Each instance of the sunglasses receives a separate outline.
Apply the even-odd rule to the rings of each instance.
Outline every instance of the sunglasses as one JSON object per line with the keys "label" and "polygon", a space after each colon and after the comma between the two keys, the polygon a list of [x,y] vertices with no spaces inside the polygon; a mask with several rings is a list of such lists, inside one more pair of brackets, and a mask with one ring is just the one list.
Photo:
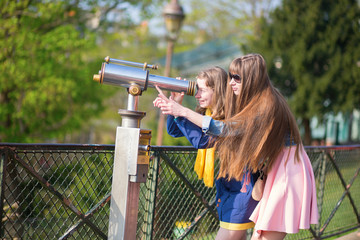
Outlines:
{"label": "sunglasses", "polygon": [[235,79],[233,80],[237,83],[241,83],[241,77],[237,74],[231,74],[229,71],[229,75],[230,79]]}

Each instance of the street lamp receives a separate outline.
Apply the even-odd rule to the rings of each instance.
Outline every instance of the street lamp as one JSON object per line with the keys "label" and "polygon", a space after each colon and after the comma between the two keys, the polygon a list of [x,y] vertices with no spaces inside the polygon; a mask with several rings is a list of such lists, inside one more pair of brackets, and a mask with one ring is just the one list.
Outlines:
{"label": "street lamp", "polygon": [[[185,15],[182,8],[179,4],[177,0],[171,0],[171,2],[164,7],[163,14],[165,20],[165,24],[167,32],[167,47],[166,60],[164,76],[169,78],[170,73],[172,57],[173,53],[174,45],[178,37]],[[160,113],[159,121],[158,125],[156,145],[161,146],[163,137],[163,132],[165,117],[164,115]]]}
{"label": "street lamp", "polygon": [[167,32],[168,32],[167,36],[171,41],[175,42],[178,36],[183,20],[185,17],[185,15],[183,11],[182,6],[180,6],[177,0],[171,0],[171,3],[170,3],[164,7],[163,14],[165,20],[165,24]]}

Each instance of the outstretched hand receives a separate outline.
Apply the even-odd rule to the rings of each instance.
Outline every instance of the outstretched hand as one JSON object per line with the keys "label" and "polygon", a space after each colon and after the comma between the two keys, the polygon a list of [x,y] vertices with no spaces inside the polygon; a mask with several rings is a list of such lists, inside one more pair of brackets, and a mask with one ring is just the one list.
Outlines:
{"label": "outstretched hand", "polygon": [[170,96],[170,98],[167,98],[160,88],[157,86],[155,86],[155,87],[159,93],[157,98],[153,101],[154,106],[155,106],[161,109],[162,113],[168,115],[172,115],[176,117],[181,116],[182,116],[182,114],[184,107],[178,103],[178,102],[173,99],[173,96]]}

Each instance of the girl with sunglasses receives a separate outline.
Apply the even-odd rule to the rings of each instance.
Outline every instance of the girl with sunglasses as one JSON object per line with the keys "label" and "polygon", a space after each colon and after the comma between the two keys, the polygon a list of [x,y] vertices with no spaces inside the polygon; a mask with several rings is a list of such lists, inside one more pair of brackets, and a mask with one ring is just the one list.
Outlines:
{"label": "girl with sunglasses", "polygon": [[[228,182],[220,180],[216,180],[217,194],[217,199],[222,198],[227,200],[225,205],[218,201],[217,206],[220,222],[220,228],[215,239],[246,239],[246,230],[254,226],[253,222],[249,220],[249,216],[257,205],[257,201],[251,199],[251,195],[252,187],[258,175],[248,172],[246,180],[247,184],[242,183],[245,181],[238,181],[234,179]],[[211,136],[204,133],[201,128],[185,118],[179,116],[175,118],[173,115],[168,115],[167,122],[167,130],[170,135],[174,137],[178,137],[185,136],[194,147],[199,149],[194,168],[200,179],[204,178],[204,184],[209,187],[213,187],[214,173],[213,161],[215,152],[213,145],[215,136]],[[196,110],[198,115],[210,115],[209,112],[212,112],[211,119],[224,120],[224,102],[228,79],[226,71],[216,67],[200,72],[197,78],[197,86],[198,90],[195,96],[199,104]],[[170,99],[175,102],[181,104],[183,95],[178,93],[172,93]],[[158,107],[165,101],[159,97],[154,100],[154,105]],[[204,163],[198,162],[201,157],[207,158]],[[209,158],[213,160],[209,165]],[[233,201],[238,203],[234,206]],[[159,93],[162,90],[158,89]]]}
{"label": "girl with sunglasses", "polygon": [[[220,157],[220,168],[217,181],[221,180],[224,184],[233,180],[239,181],[245,177],[248,171],[255,172],[259,170],[264,171],[267,176],[262,198],[249,218],[255,224],[252,239],[284,239],[287,233],[296,233],[301,229],[308,229],[311,224],[318,224],[318,217],[315,182],[312,166],[302,144],[296,121],[287,104],[285,99],[272,84],[267,73],[266,64],[262,56],[258,54],[250,54],[233,60],[229,67],[230,79],[226,96],[225,120],[220,122],[209,117],[199,115],[166,98],[160,92],[159,96],[164,100],[160,107],[163,113],[186,118],[202,128],[204,133],[217,136],[215,146]],[[219,201],[224,202],[220,196]]]}

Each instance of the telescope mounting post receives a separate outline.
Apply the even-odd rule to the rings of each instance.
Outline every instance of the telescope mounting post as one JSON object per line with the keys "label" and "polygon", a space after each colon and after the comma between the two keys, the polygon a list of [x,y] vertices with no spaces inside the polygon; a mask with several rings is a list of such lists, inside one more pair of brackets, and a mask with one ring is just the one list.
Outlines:
{"label": "telescope mounting post", "polygon": [[137,221],[140,186],[140,182],[146,182],[149,162],[149,154],[151,135],[151,130],[140,129],[140,121],[147,114],[138,110],[138,99],[142,89],[137,85],[133,83],[128,90],[128,104],[126,110],[122,109],[118,111],[122,118],[122,127],[117,127],[116,138],[112,186],[108,239],[116,240],[121,239],[136,239]]}

